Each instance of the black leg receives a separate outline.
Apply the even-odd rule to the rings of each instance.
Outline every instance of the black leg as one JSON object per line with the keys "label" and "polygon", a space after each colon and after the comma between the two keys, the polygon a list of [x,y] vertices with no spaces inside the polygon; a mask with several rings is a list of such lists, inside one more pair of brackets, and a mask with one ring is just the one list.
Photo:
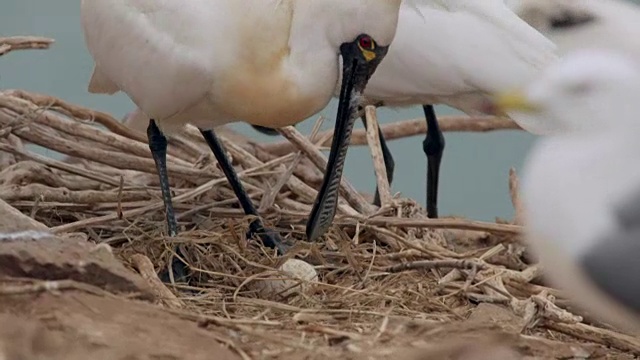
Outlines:
{"label": "black leg", "polygon": [[427,157],[427,210],[429,218],[438,218],[438,212],[437,208],[438,202],[438,190],[440,166],[445,145],[445,140],[442,132],[439,126],[435,112],[432,105],[424,105],[423,108],[425,114],[427,125],[427,135],[423,143],[423,150]]}
{"label": "black leg", "polygon": [[[175,237],[178,233],[178,229],[172,202],[166,164],[167,146],[167,139],[160,130],[153,119],[151,119],[148,126],[147,131],[148,140],[150,149],[157,168],[165,209],[168,233],[170,237]],[[172,257],[172,268],[176,279],[180,281],[186,280],[187,276],[187,270],[186,265],[176,257]],[[163,281],[168,282],[169,278],[167,272],[162,272],[160,276]],[[179,248],[175,251],[181,255]]]}
{"label": "black leg", "polygon": [[[392,184],[395,166],[395,162],[389,148],[388,147],[385,139],[383,134],[378,125],[378,129],[379,139],[383,156],[385,166],[387,173],[387,179],[390,185]],[[373,205],[380,206],[381,204],[379,192],[377,186],[376,189]],[[365,129],[367,129],[367,125],[366,118],[363,116],[361,119],[364,125]]]}
{"label": "black leg", "polygon": [[266,135],[273,136],[279,135],[279,132],[275,129],[267,127],[265,127],[257,125],[251,125],[254,129],[261,133]]}
{"label": "black leg", "polygon": [[264,244],[271,248],[276,248],[280,254],[284,254],[286,249],[279,234],[271,229],[266,229],[263,224],[255,207],[238,178],[236,173],[229,160],[218,138],[212,130],[204,130],[200,129],[201,133],[208,144],[228,180],[244,211],[248,215],[253,215],[257,217],[250,225],[249,230],[247,234],[247,238],[252,238],[255,234],[259,235]]}

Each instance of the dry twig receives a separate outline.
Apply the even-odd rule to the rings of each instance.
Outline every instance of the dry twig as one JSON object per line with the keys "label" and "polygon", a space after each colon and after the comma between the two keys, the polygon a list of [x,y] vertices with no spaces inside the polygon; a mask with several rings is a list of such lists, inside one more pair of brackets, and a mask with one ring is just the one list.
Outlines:
{"label": "dry twig", "polygon": [[54,41],[53,39],[41,37],[29,36],[15,36],[11,37],[0,37],[0,56],[4,55],[12,51],[30,49],[48,49],[49,47]]}
{"label": "dry twig", "polygon": [[515,216],[513,222],[514,225],[524,225],[524,206],[521,200],[519,190],[519,180],[515,169],[511,168],[509,172],[509,188],[512,204],[515,210]]}
{"label": "dry twig", "polygon": [[184,307],[184,303],[177,298],[160,280],[156,274],[154,266],[149,258],[140,254],[133,254],[130,259],[134,267],[146,281],[160,302],[171,309],[179,309]]}
{"label": "dry twig", "polygon": [[[320,170],[324,171],[327,164],[327,159],[320,151],[293,127],[289,126],[278,130],[282,135],[298,147]],[[348,203],[361,213],[367,215],[373,213],[373,208],[345,178],[342,178],[341,183],[341,194],[346,199]]]}
{"label": "dry twig", "polygon": [[389,181],[387,179],[387,173],[382,152],[378,130],[378,125],[376,113],[376,108],[373,106],[367,106],[365,109],[365,116],[367,124],[367,139],[373,160],[377,184],[377,188],[380,198],[381,207],[387,207],[391,205],[392,197],[390,191]]}
{"label": "dry twig", "polygon": [[[479,117],[455,116],[443,116],[438,119],[442,131],[447,132],[484,132],[506,130],[522,130],[516,123],[509,119],[499,118],[487,116]],[[423,118],[402,121],[381,125],[381,130],[386,140],[389,141],[413,136],[426,134],[426,122]],[[262,145],[263,149],[268,152],[280,156],[289,153],[295,150],[296,146],[289,142],[284,141],[276,143]],[[352,146],[357,145],[367,145],[366,131],[362,129],[354,129],[350,143]],[[320,138],[324,137],[328,139],[320,145],[323,147],[330,147],[333,130],[318,134]]]}

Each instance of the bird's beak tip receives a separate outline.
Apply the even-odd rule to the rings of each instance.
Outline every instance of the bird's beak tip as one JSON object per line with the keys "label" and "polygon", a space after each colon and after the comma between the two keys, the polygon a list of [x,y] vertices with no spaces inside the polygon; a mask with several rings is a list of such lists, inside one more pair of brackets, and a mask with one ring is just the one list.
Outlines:
{"label": "bird's beak tip", "polygon": [[484,105],[484,112],[495,115],[503,115],[510,111],[515,111],[532,113],[538,111],[538,107],[528,99],[526,95],[520,91],[510,91],[508,92],[500,93],[496,95]]}

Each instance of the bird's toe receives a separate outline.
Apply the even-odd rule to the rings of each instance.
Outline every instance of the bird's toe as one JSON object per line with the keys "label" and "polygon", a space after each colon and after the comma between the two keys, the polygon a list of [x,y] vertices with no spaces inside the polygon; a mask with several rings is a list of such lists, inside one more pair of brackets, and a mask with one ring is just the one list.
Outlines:
{"label": "bird's toe", "polygon": [[282,256],[288,250],[288,246],[285,245],[283,240],[279,233],[273,229],[267,228],[258,222],[253,222],[250,226],[247,232],[247,239],[255,238],[255,236],[258,236],[264,245],[270,248],[277,249],[278,253]]}

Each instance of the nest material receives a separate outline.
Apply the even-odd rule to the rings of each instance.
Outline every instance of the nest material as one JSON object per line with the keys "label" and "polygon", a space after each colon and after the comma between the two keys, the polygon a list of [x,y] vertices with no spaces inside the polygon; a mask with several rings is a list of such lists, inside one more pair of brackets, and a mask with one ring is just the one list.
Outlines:
{"label": "nest material", "polygon": [[[259,144],[226,130],[218,131],[245,187],[267,223],[296,245],[285,257],[296,257],[314,265],[320,278],[305,291],[285,298],[279,296],[263,297],[252,284],[275,275],[285,259],[277,258],[273,251],[247,241],[244,236],[249,219],[240,210],[233,193],[196,128],[188,127],[183,133],[170,138],[168,166],[181,233],[177,238],[166,238],[164,212],[155,169],[144,135],[123,125],[107,114],[73,105],[53,97],[12,90],[0,91],[0,198],[60,234],[82,232],[93,242],[110,245],[118,256],[149,280],[166,310],[197,321],[244,358],[326,358],[332,356],[391,358],[398,349],[422,349],[406,358],[431,358],[443,351],[464,353],[460,346],[447,343],[442,349],[433,349],[434,344],[455,335],[477,345],[481,334],[509,333],[511,337],[499,343],[518,348],[520,355],[539,356],[532,343],[545,345],[553,356],[610,356],[640,355],[640,340],[602,325],[573,307],[560,292],[541,284],[541,268],[526,261],[526,248],[519,242],[521,215],[515,171],[510,174],[511,193],[517,216],[513,222],[484,223],[455,218],[430,220],[415,201],[385,194],[381,210],[371,206],[368,199],[343,180],[339,213],[330,231],[317,243],[304,242],[304,228],[326,160],[318,144],[325,144],[331,134],[313,134],[307,138],[291,127],[282,131],[292,144]],[[168,289],[156,279],[155,273],[166,266],[175,244],[180,245],[195,278],[189,286],[177,284]],[[515,128],[501,119],[483,119],[483,127],[457,119],[442,119],[446,130]],[[482,315],[487,303],[512,317],[504,323],[469,320]],[[31,143],[68,155],[66,161],[53,160],[30,151]],[[397,129],[403,125],[393,124],[386,129]]]}

